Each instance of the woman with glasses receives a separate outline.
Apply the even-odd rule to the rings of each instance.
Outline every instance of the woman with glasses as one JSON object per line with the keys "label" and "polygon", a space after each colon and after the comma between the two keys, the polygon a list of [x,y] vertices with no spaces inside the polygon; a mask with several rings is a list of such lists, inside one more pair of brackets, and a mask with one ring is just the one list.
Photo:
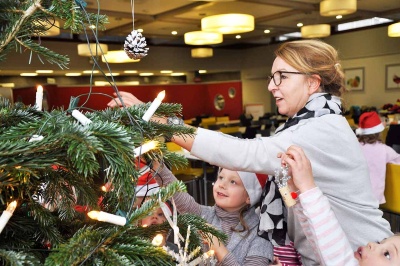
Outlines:
{"label": "woman with glasses", "polygon": [[[289,117],[285,123],[277,128],[274,136],[251,139],[239,139],[209,130],[198,128],[195,137],[174,136],[173,141],[189,151],[194,155],[214,165],[234,170],[263,173],[273,175],[281,166],[277,154],[285,151],[292,145],[300,146],[312,163],[315,182],[330,201],[332,208],[351,244],[354,250],[365,243],[380,240],[392,235],[388,222],[382,218],[382,213],[378,208],[378,202],[373,198],[367,164],[355,135],[342,114],[341,97],[345,90],[343,73],[341,69],[337,52],[333,47],[319,40],[301,40],[283,43],[275,52],[276,57],[273,63],[268,89],[275,99],[279,113]],[[287,223],[288,235],[300,253],[304,265],[318,265],[316,251],[308,242],[299,222],[294,216],[291,208],[288,208]],[[275,217],[279,204],[275,206],[275,197],[265,191],[260,216],[259,234],[273,240],[282,227],[282,221]],[[126,105],[142,103],[132,95],[121,93]],[[165,118],[152,118],[156,121],[167,123],[173,120]],[[108,106],[116,106],[115,99]]]}

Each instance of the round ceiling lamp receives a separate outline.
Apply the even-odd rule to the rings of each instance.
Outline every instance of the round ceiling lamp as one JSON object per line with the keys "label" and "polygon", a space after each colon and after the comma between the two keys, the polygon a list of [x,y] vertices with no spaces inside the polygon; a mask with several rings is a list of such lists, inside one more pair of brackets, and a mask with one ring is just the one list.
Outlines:
{"label": "round ceiling lamp", "polygon": [[108,52],[108,45],[106,44],[100,44],[102,43],[94,44],[96,43],[90,44],[85,43],[81,44],[78,44],[77,48],[78,50],[78,55],[82,56],[86,56],[91,57],[92,55],[95,56],[99,56],[104,54]]}
{"label": "round ceiling lamp", "polygon": [[[60,24],[57,20],[51,21],[47,21],[48,20],[44,21],[38,22],[33,22],[37,24],[42,24],[47,30],[43,32],[40,33],[40,36],[56,36],[60,34]],[[39,36],[37,35],[35,34],[35,36]]]}
{"label": "round ceiling lamp", "polygon": [[389,25],[388,30],[388,36],[391,37],[400,37],[400,22],[399,22]]}
{"label": "round ceiling lamp", "polygon": [[127,63],[138,62],[141,60],[139,59],[132,59],[128,56],[124,50],[111,50],[113,51],[108,51],[106,54],[102,55],[102,62],[113,63]]}
{"label": "round ceiling lamp", "polygon": [[203,45],[218,44],[223,42],[223,35],[219,33],[215,32],[194,31],[192,32],[188,32],[184,34],[184,40],[186,44],[193,45]]}
{"label": "round ceiling lamp", "polygon": [[195,49],[191,49],[191,57],[196,58],[203,58],[212,57],[213,55],[213,49],[211,48],[193,48]]}
{"label": "round ceiling lamp", "polygon": [[249,32],[254,30],[255,24],[254,16],[246,14],[240,14],[232,13],[230,14],[224,14],[216,15],[205,17],[201,19],[201,25],[202,31],[218,32],[222,34],[235,34],[240,33]]}
{"label": "round ceiling lamp", "polygon": [[320,2],[320,15],[323,16],[330,16],[345,15],[353,13],[357,11],[357,0],[325,0]]}
{"label": "round ceiling lamp", "polygon": [[331,30],[331,28],[329,24],[317,24],[313,25],[309,25],[301,27],[301,32],[302,38],[320,38],[330,36]]}

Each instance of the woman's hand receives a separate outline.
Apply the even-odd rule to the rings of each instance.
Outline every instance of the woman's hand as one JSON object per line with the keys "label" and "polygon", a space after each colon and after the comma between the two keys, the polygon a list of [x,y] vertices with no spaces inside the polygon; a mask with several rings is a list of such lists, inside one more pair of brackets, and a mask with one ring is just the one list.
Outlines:
{"label": "woman's hand", "polygon": [[316,187],[312,173],[312,169],[310,160],[306,156],[302,148],[292,145],[287,149],[286,153],[282,153],[278,154],[278,158],[281,158],[283,165],[289,165],[292,177],[294,184],[300,191],[302,193],[315,187]]}
{"label": "woman's hand", "polygon": [[[132,94],[128,92],[120,91],[119,94],[122,100],[123,104],[127,107],[129,107],[138,104],[142,104],[143,102],[138,99]],[[123,106],[120,99],[117,95],[116,93],[113,93],[114,96],[117,96],[106,105],[109,107],[114,107]]]}

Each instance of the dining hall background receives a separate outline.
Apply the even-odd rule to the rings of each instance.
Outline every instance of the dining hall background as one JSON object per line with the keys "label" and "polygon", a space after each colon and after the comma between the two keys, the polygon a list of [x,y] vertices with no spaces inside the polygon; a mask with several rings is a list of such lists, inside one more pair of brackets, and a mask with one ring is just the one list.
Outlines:
{"label": "dining hall background", "polygon": [[[110,64],[112,71],[133,68],[140,70],[149,70],[157,72],[163,69],[178,69],[187,73],[186,80],[183,84],[200,85],[207,89],[207,83],[223,84],[238,80],[240,84],[241,103],[235,102],[235,107],[242,111],[243,106],[251,104],[263,104],[265,112],[273,112],[275,108],[274,102],[267,90],[266,77],[270,72],[274,57],[273,52],[279,44],[274,44],[248,49],[215,49],[213,57],[201,59],[191,58],[190,53],[190,48],[164,47],[150,47],[149,55],[138,63],[126,64]],[[346,94],[344,99],[347,106],[358,105],[375,106],[380,109],[385,103],[394,103],[400,96],[400,87],[386,89],[386,75],[387,67],[400,65],[400,38],[391,38],[387,36],[387,27],[382,26],[374,28],[338,34],[323,39],[338,49],[343,69],[363,69],[363,88]],[[78,56],[76,50],[76,43],[43,41],[43,45],[60,53],[68,54],[70,58],[70,70],[84,64],[89,70],[91,66],[87,58]],[[13,52],[7,55],[8,59],[0,63],[0,70],[16,64],[20,70],[33,71],[39,68],[47,68],[35,57],[29,65],[29,53]],[[32,90],[36,90],[35,86],[40,83],[46,83],[46,77],[20,77],[0,76],[1,84],[12,82],[16,84],[15,90],[21,87],[32,87]],[[60,88],[81,86],[81,93],[88,93],[89,76],[81,77],[54,77],[55,84]],[[205,69],[211,72],[218,72],[219,74],[203,75],[200,82],[194,82],[194,73],[200,69]],[[189,90],[180,89],[177,95],[176,102],[193,93]],[[155,93],[144,94],[143,101],[151,101],[155,98]],[[199,109],[203,100],[212,102],[212,96],[207,95],[208,99],[202,99],[199,103]],[[240,112],[235,112],[231,119],[237,119]],[[151,84],[161,89],[162,84]],[[212,104],[208,103],[211,107],[209,111],[215,111]],[[201,90],[195,94],[201,97]],[[136,76],[130,76],[130,80],[134,80]],[[118,90],[124,90],[124,86],[120,86]],[[174,102],[174,97],[169,97],[170,101]],[[115,44],[109,48],[120,47]]]}

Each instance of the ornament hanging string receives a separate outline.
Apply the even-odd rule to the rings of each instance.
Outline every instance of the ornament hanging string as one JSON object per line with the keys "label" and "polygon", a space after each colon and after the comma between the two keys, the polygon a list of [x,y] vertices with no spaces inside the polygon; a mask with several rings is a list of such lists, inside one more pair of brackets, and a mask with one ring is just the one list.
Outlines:
{"label": "ornament hanging string", "polygon": [[132,29],[134,30],[135,29],[134,24],[134,19],[135,21],[134,16],[134,0],[131,0],[131,5],[132,19]]}

